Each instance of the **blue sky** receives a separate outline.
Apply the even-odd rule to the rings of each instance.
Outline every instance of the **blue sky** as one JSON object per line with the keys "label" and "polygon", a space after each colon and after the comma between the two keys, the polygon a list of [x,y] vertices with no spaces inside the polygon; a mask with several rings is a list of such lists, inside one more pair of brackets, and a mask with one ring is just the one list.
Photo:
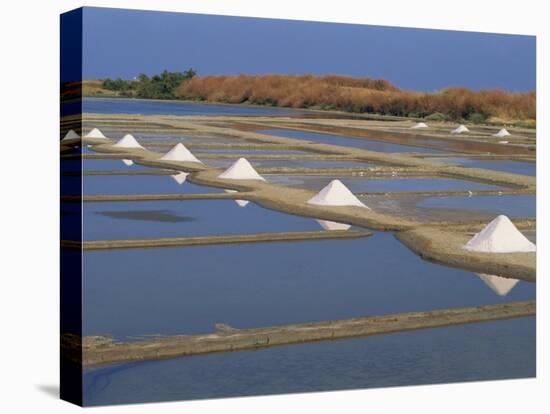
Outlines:
{"label": "blue sky", "polygon": [[290,74],[336,74],[387,79],[403,89],[430,91],[450,86],[465,86],[475,89],[500,88],[512,91],[535,90],[536,41],[534,36],[525,36],[417,29],[251,18],[97,8],[84,8],[83,54],[84,58],[83,79],[91,79],[123,77],[129,80],[140,73],[155,74],[165,69],[182,71],[190,67],[197,69],[200,75],[285,73]]}

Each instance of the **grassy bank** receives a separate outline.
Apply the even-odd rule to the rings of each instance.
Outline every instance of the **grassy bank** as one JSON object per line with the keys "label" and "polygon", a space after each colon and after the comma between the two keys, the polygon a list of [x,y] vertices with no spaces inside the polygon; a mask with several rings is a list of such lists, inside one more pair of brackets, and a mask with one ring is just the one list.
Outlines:
{"label": "grassy bank", "polygon": [[[186,100],[216,103],[259,105],[307,109],[341,111],[355,113],[420,119],[430,122],[447,121],[535,128],[536,124],[536,92],[513,93],[500,90],[487,90],[475,91],[465,88],[449,88],[430,93],[402,90],[386,80],[338,76],[288,75],[197,76],[193,69],[183,72],[165,72],[151,77],[142,74],[135,80],[112,79],[83,81],[81,85],[82,95],[101,97],[121,97],[143,99],[157,99]],[[64,96],[78,95],[80,84],[74,83],[66,86]]]}
{"label": "grassy bank", "polygon": [[499,90],[474,91],[464,88],[450,88],[431,93],[401,90],[387,81],[364,78],[354,78],[339,76],[326,76],[318,77],[310,75],[294,76],[278,75],[240,76],[218,76],[196,77],[181,85],[175,94],[180,98],[239,104],[246,103],[284,107],[335,110],[358,113],[367,113],[418,118],[423,118],[429,121],[458,121],[463,120],[474,123],[496,122],[505,123],[524,122],[527,126],[536,120],[536,96],[534,92],[512,93]]}

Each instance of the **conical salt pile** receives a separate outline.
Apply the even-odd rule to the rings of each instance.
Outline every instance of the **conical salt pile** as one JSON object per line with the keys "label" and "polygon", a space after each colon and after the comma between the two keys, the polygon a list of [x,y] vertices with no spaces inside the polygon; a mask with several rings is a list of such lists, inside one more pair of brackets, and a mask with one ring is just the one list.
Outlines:
{"label": "conical salt pile", "polygon": [[497,133],[493,134],[493,136],[501,138],[506,136],[510,136],[511,135],[505,128],[501,128]]}
{"label": "conical salt pile", "polygon": [[183,184],[186,180],[186,179],[189,174],[184,172],[180,172],[180,173],[173,175],[170,176],[180,185]]}
{"label": "conical salt pile", "polygon": [[340,180],[333,180],[316,195],[307,202],[307,204],[333,206],[355,206],[369,208],[361,202]]}
{"label": "conical salt pile", "polygon": [[239,207],[243,207],[243,208],[247,206],[249,203],[249,201],[245,200],[235,200],[235,202]]}
{"label": "conical salt pile", "polygon": [[[239,207],[246,207],[249,203],[249,201],[247,200],[235,199],[237,200],[234,200]],[[234,190],[226,189],[224,191],[227,193],[235,193],[238,191]]]}
{"label": "conical salt pile", "polygon": [[97,128],[94,128],[83,137],[87,138],[106,139],[105,135]]}
{"label": "conical salt pile", "polygon": [[451,131],[451,134],[460,134],[466,132],[470,132],[469,130],[466,126],[462,125],[461,125],[455,129]]}
{"label": "conical salt pile", "polygon": [[62,141],[76,139],[80,139],[80,136],[72,129],[70,130],[69,130],[63,138]]}
{"label": "conical salt pile", "polygon": [[415,129],[428,128],[428,125],[425,123],[421,122],[419,123],[414,124],[416,125],[411,126],[411,129]]}
{"label": "conical salt pile", "polygon": [[466,250],[480,252],[505,253],[522,252],[535,252],[537,247],[525,237],[506,216],[500,215],[488,224],[483,230],[478,233],[462,247]]}
{"label": "conical salt pile", "polygon": [[122,159],[122,162],[127,166],[131,166],[135,163],[131,160],[127,159]]}
{"label": "conical salt pile", "polygon": [[336,222],[325,220],[317,219],[316,221],[320,224],[323,229],[328,231],[347,230],[351,227],[351,225],[343,223]]}
{"label": "conical salt pile", "polygon": [[178,143],[169,151],[165,155],[160,158],[162,160],[171,161],[194,162],[202,164],[202,162],[195,157],[182,143]]}
{"label": "conical salt pile", "polygon": [[259,180],[266,181],[261,175],[259,175],[249,162],[244,158],[239,158],[236,162],[231,165],[228,169],[218,176],[218,178],[226,179],[241,180]]}
{"label": "conical salt pile", "polygon": [[113,147],[124,148],[131,148],[129,149],[137,148],[144,149],[138,142],[131,134],[127,134],[115,144],[113,144]]}
{"label": "conical salt pile", "polygon": [[505,296],[512,290],[519,280],[516,279],[500,277],[495,275],[481,274],[476,275],[493,291],[500,296]]}

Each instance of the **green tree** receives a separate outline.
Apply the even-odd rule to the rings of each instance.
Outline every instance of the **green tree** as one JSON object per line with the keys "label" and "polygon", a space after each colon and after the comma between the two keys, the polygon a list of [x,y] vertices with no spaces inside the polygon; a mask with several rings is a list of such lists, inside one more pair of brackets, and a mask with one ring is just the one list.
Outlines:
{"label": "green tree", "polygon": [[193,78],[197,73],[195,69],[191,68],[183,72],[172,72],[165,70],[160,74],[150,77],[143,73],[139,75],[135,81],[130,81],[119,78],[115,80],[108,78],[103,81],[103,88],[119,92],[121,96],[133,96],[133,91],[135,91],[136,96],[141,98],[158,99],[176,99],[176,89],[183,83]]}

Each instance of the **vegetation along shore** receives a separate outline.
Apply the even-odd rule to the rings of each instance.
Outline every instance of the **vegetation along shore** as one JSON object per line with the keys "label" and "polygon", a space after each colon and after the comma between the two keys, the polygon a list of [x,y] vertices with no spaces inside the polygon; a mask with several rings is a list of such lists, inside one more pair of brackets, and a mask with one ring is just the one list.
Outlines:
{"label": "vegetation along shore", "polygon": [[84,96],[121,97],[143,99],[189,100],[220,103],[260,105],[293,108],[342,111],[352,113],[372,114],[423,119],[431,122],[444,121],[466,121],[471,123],[486,124],[502,123],[526,127],[534,127],[536,120],[536,91],[518,93],[499,90],[483,90],[477,91],[460,87],[452,87],[432,92],[424,92],[403,90],[386,80],[332,75],[325,76],[303,75],[255,75],[198,76],[194,68],[181,72],[165,72],[150,77],[142,74],[132,80],[116,79],[86,80],[80,85],[73,83],[62,86],[67,97],[72,95],[70,91],[81,88]]}

